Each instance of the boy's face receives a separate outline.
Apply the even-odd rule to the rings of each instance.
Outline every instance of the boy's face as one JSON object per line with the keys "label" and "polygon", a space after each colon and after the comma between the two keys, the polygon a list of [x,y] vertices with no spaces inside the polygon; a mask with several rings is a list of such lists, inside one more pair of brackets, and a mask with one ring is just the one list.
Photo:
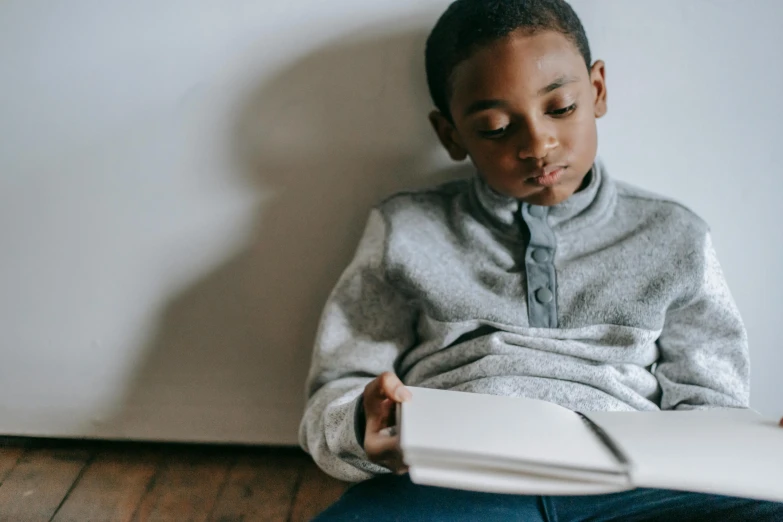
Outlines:
{"label": "boy's face", "polygon": [[565,200],[580,188],[595,159],[597,148],[596,119],[606,113],[606,92],[603,63],[598,60],[588,72],[583,58],[573,43],[560,33],[548,31],[530,35],[515,33],[479,50],[455,69],[452,81],[451,111],[453,124],[437,111],[429,116],[441,141],[454,160],[462,160],[469,156],[488,184],[498,192],[537,205],[555,205]]}

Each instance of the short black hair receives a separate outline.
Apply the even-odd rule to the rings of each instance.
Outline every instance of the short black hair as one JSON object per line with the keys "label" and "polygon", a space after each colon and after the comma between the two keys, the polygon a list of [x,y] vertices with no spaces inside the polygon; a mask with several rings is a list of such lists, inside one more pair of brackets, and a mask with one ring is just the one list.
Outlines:
{"label": "short black hair", "polygon": [[581,21],[571,6],[564,0],[456,0],[448,8],[438,21],[429,36],[426,45],[426,69],[429,91],[435,106],[446,117],[451,120],[449,106],[451,94],[451,80],[454,69],[481,47],[501,39],[518,30],[534,33],[546,30],[560,32],[575,44],[589,69],[592,61],[588,40]]}

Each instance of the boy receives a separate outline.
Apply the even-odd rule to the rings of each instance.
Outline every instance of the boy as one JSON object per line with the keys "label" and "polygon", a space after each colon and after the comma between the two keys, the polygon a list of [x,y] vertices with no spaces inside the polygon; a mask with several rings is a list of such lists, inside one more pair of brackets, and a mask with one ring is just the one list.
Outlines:
{"label": "boy", "polygon": [[478,173],[474,179],[450,183],[429,191],[396,195],[372,211],[355,259],[343,274],[326,306],[318,334],[308,384],[309,400],[300,431],[301,444],[325,471],[343,480],[363,481],[320,517],[324,520],[491,520],[636,519],[783,520],[782,505],[705,495],[649,490],[587,497],[535,497],[485,494],[412,485],[406,474],[393,424],[395,404],[410,397],[408,385],[543,399],[576,410],[642,410],[748,406],[749,368],[746,334],[715,257],[706,224],[681,205],[612,180],[596,160],[596,119],[606,113],[606,87],[603,61],[592,62],[582,23],[565,0],[456,0],[438,22],[427,41],[426,58],[429,89],[437,109],[429,117],[440,141],[454,160],[471,159]]}

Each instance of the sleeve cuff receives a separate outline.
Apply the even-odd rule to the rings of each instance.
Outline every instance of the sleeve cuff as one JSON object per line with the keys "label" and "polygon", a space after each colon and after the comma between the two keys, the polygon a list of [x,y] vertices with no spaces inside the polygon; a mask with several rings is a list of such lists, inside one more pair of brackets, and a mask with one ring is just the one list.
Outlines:
{"label": "sleeve cuff", "polygon": [[360,448],[364,449],[364,441],[366,429],[366,420],[365,411],[363,405],[363,394],[360,394],[356,401],[354,412],[354,431],[356,440]]}

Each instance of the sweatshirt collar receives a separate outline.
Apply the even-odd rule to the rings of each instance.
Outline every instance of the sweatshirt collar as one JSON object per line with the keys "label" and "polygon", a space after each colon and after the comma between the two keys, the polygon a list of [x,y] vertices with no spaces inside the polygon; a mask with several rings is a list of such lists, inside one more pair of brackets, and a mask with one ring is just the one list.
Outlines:
{"label": "sweatshirt collar", "polygon": [[[566,233],[597,225],[601,223],[611,215],[615,201],[615,190],[614,183],[607,175],[604,168],[600,162],[596,162],[588,175],[590,178],[587,186],[560,204],[548,207],[548,223],[557,232]],[[481,207],[500,228],[509,231],[513,229],[518,231],[521,226],[521,208],[524,203],[511,197],[500,194],[490,187],[479,173],[474,179],[474,192]]]}

